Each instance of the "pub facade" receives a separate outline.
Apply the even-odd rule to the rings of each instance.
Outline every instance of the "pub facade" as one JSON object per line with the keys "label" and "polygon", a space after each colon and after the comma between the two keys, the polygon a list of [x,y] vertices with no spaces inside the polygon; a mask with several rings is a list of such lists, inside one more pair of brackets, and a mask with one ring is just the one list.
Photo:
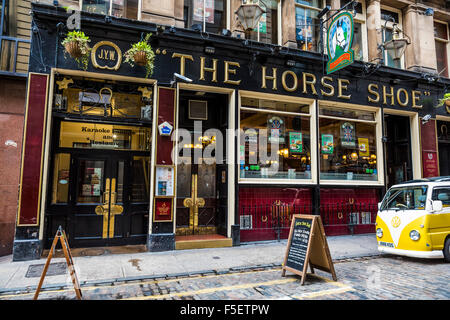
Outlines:
{"label": "pub facade", "polygon": [[[361,61],[330,74],[325,73],[326,55],[231,36],[86,12],[80,12],[80,28],[90,39],[91,53],[85,69],[67,53],[61,43],[68,31],[67,22],[71,15],[64,9],[42,4],[32,4],[33,23],[17,220],[13,255],[15,260],[38,259],[44,249],[48,249],[59,225],[66,230],[71,247],[96,247],[130,245],[146,245],[148,251],[229,246],[236,246],[243,242],[287,238],[291,215],[299,213],[321,215],[327,235],[336,235],[373,232],[377,205],[387,188],[395,183],[439,174],[439,148],[447,144],[450,113],[449,107],[435,108],[450,82],[444,78],[430,78],[420,72],[403,70]],[[133,45],[147,36],[155,54],[154,69],[148,78],[144,66],[126,64],[124,54]]]}

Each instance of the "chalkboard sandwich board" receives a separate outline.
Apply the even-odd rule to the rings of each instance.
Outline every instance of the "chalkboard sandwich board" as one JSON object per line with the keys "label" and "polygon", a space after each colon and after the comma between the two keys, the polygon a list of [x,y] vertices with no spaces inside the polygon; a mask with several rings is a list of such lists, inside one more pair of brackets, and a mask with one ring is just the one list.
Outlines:
{"label": "chalkboard sandwich board", "polygon": [[333,280],[337,281],[335,272],[325,234],[321,218],[320,216],[312,215],[293,215],[284,262],[282,268],[282,276],[284,277],[287,270],[301,276],[301,285],[303,285],[307,274],[307,267],[310,266],[312,274],[314,272],[314,268],[331,273]]}

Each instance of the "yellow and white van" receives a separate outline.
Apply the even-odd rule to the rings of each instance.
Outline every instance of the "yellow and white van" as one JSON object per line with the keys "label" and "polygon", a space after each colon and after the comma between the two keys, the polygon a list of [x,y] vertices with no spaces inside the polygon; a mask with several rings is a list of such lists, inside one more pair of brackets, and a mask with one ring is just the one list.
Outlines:
{"label": "yellow and white van", "polygon": [[411,181],[392,186],[378,205],[378,211],[376,221],[376,234],[379,252],[421,258],[443,258],[450,263],[450,177],[437,177]]}

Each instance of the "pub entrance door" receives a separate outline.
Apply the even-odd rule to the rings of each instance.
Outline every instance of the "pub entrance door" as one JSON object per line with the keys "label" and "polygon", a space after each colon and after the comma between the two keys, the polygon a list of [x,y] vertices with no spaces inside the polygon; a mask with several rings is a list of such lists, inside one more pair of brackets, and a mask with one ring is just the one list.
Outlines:
{"label": "pub entrance door", "polygon": [[413,176],[412,166],[411,145],[411,141],[410,118],[406,116],[389,115],[385,115],[385,136],[387,137],[386,148],[386,153],[387,187],[406,181],[411,180]]}
{"label": "pub entrance door", "polygon": [[450,122],[442,121],[437,121],[438,148],[439,154],[439,162],[440,176],[450,176]]}
{"label": "pub entrance door", "polygon": [[[46,215],[46,230],[47,238],[46,247],[50,245],[51,236],[60,224],[64,227],[71,247],[95,247],[140,244],[145,244],[148,230],[149,204],[149,156],[111,150],[91,150],[87,152],[55,153],[53,164],[55,169],[53,179],[55,185],[52,189],[50,197],[53,201],[48,205]],[[69,162],[66,168],[61,164],[65,162]]]}
{"label": "pub entrance door", "polygon": [[179,122],[178,129],[184,131],[183,138],[190,141],[180,141],[181,146],[179,151],[177,165],[176,236],[207,235],[219,234],[226,236],[227,214],[227,168],[225,162],[225,130],[227,126],[227,115],[228,97],[224,95],[207,93],[202,93],[201,98],[192,91],[180,91],[179,106]]}

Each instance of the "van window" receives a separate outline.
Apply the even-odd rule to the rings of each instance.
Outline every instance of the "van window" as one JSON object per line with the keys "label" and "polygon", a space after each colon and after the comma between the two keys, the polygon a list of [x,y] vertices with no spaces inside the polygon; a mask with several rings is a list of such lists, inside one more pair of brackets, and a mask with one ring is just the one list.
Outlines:
{"label": "van window", "polygon": [[383,200],[380,210],[424,210],[425,208],[426,196],[428,187],[424,185],[425,186],[417,186],[405,187],[391,188],[386,194]]}
{"label": "van window", "polygon": [[446,188],[439,188],[439,187],[433,189],[432,198],[432,200],[438,200],[442,201],[443,205],[443,207],[450,207],[450,187]]}

